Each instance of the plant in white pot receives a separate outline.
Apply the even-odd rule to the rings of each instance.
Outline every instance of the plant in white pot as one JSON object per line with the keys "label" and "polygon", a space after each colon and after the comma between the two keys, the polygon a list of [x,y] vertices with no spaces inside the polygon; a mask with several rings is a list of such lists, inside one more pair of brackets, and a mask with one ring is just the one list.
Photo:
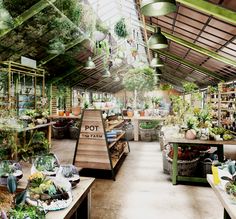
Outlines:
{"label": "plant in white pot", "polygon": [[195,139],[197,134],[196,129],[197,123],[197,119],[194,117],[189,117],[187,120],[187,129],[185,133],[185,138],[191,140]]}

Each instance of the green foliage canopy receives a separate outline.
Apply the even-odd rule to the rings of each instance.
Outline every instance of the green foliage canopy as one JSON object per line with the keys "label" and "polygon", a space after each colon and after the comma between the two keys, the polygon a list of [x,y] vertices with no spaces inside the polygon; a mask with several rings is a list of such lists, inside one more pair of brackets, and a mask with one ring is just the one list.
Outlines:
{"label": "green foliage canopy", "polygon": [[134,90],[141,91],[149,91],[153,90],[157,82],[157,79],[155,75],[155,71],[152,69],[148,67],[144,67],[140,68],[131,69],[124,75],[123,82],[124,88],[130,91],[136,91]]}

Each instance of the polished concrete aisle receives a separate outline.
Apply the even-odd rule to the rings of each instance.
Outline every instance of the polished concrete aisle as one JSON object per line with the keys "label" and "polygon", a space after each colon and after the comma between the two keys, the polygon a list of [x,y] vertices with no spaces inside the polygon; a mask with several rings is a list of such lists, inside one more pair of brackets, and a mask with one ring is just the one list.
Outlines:
{"label": "polished concrete aisle", "polygon": [[[116,181],[104,179],[97,179],[93,187],[92,194],[92,210],[91,219],[223,219],[223,209],[210,187],[183,185],[172,186],[169,175],[164,174],[162,170],[162,156],[158,142],[145,143],[141,142],[136,143],[130,142],[131,151],[124,161],[116,177]],[[75,142],[70,140],[57,141],[53,141],[53,150],[58,156],[63,163],[71,162],[72,159]]]}

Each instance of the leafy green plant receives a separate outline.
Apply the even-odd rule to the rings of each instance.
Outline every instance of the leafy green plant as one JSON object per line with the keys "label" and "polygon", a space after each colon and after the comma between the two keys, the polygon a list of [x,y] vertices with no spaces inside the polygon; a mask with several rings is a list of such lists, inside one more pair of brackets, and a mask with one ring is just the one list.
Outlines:
{"label": "leafy green plant", "polygon": [[9,175],[13,173],[14,171],[14,166],[12,165],[11,164],[8,160],[3,160],[2,162],[1,160],[0,167],[0,177],[3,176]]}
{"label": "leafy green plant", "polygon": [[19,155],[18,156],[18,157],[23,160],[27,161],[30,158],[34,156],[39,154],[48,152],[50,145],[48,141],[45,136],[45,133],[41,131],[35,131],[30,137],[27,144],[22,145],[22,146],[17,148],[16,152],[13,152]]}
{"label": "leafy green plant", "polygon": [[18,205],[13,209],[9,211],[9,214],[10,218],[19,219],[23,219],[27,218],[34,219],[45,219],[46,217],[44,212],[39,210],[41,209],[40,208],[36,206],[22,205]]}
{"label": "leafy green plant", "polygon": [[126,90],[133,91],[135,90],[140,91],[150,91],[154,89],[156,83],[156,79],[155,72],[154,70],[148,67],[138,67],[140,68],[131,69],[124,75],[123,80],[123,84]]}
{"label": "leafy green plant", "polygon": [[152,120],[154,121],[142,122],[140,124],[140,128],[143,129],[152,129],[156,128],[159,124],[159,121],[158,121]]}
{"label": "leafy green plant", "polygon": [[105,34],[108,34],[109,33],[109,29],[108,28],[105,24],[98,20],[96,22],[96,30],[101,32]]}
{"label": "leafy green plant", "polygon": [[198,88],[197,84],[196,84],[192,82],[185,82],[184,81],[183,86],[185,93],[192,93],[197,90],[198,90]]}
{"label": "leafy green plant", "polygon": [[217,92],[218,91],[218,87],[214,86],[208,86],[207,89],[210,94],[213,94]]}
{"label": "leafy green plant", "polygon": [[55,54],[61,54],[65,52],[65,46],[64,41],[60,38],[55,38],[51,40],[50,39],[49,44],[48,53]]}
{"label": "leafy green plant", "polygon": [[114,30],[115,34],[119,37],[122,38],[126,38],[128,35],[127,26],[125,22],[125,18],[121,18],[115,25]]}
{"label": "leafy green plant", "polygon": [[166,91],[173,89],[173,86],[170,84],[162,84],[160,87],[161,90]]}
{"label": "leafy green plant", "polygon": [[189,117],[187,120],[187,127],[189,130],[192,129],[196,129],[197,125],[198,125],[198,121],[197,121],[196,117]]}

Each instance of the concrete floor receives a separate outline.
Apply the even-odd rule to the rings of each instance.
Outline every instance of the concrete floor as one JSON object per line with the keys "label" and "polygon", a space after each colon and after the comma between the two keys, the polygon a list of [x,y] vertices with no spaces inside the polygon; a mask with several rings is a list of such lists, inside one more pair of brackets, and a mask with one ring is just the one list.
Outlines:
{"label": "concrete floor", "polygon": [[[210,187],[186,185],[180,185],[173,186],[168,175],[164,174],[162,170],[162,156],[158,142],[143,143],[145,142],[130,142],[131,152],[124,161],[116,177],[116,181],[105,179],[97,179],[92,190],[92,206],[91,219],[158,219],[156,218],[164,219],[223,219],[223,208]],[[73,153],[75,145],[75,141],[71,140],[53,140],[53,146],[52,150],[58,157],[61,163],[71,163],[73,158]]]}

